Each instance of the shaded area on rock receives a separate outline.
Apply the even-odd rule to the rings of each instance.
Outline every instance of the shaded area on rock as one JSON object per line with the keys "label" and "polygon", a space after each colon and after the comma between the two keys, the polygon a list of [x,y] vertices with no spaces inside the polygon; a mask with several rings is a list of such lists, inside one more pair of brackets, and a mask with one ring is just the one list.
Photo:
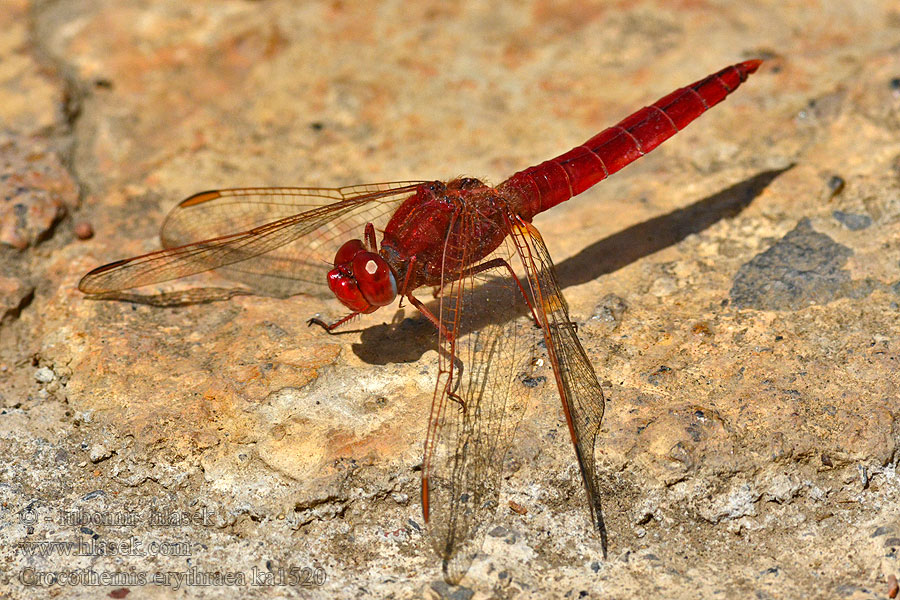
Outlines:
{"label": "shaded area on rock", "polygon": [[171,307],[210,303],[228,300],[236,296],[253,295],[250,291],[234,288],[202,287],[152,294],[143,294],[124,291],[116,291],[97,294],[87,294],[84,298],[90,300],[117,301],[161,307]]}
{"label": "shaded area on rock", "polygon": [[869,294],[877,286],[873,281],[852,281],[848,270],[842,268],[853,253],[851,249],[836,242],[826,235],[815,231],[807,217],[799,221],[796,227],[763,253],[759,254],[741,267],[736,275],[730,294],[734,306],[738,308],[752,308],[762,310],[794,310],[813,304],[824,304],[842,297],[860,298]]}

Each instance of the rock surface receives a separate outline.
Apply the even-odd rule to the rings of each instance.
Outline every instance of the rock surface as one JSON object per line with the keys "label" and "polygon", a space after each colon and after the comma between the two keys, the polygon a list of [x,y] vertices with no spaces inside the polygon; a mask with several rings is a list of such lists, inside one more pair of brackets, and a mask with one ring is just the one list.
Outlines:
{"label": "rock surface", "polygon": [[[896,2],[746,3],[422,2],[413,3],[100,1],[10,2],[0,16],[0,161],[8,171],[0,174],[0,450],[0,590],[14,598],[71,597],[169,598],[176,587],[190,597],[635,597],[885,597],[900,568],[900,480],[896,471],[900,385],[900,15]],[[666,144],[597,187],[535,219],[554,258],[578,333],[610,399],[598,448],[610,552],[605,559],[587,521],[580,479],[547,361],[526,383],[530,409],[520,428],[495,522],[461,587],[447,586],[424,533],[419,495],[422,444],[437,368],[431,325],[412,311],[383,310],[356,321],[361,331],[332,338],[306,326],[307,317],[341,317],[339,303],[302,295],[285,300],[248,296],[164,307],[87,300],[76,290],[79,277],[101,263],[155,249],[161,218],[179,199],[206,188],[265,185],[328,185],[472,175],[496,184],[515,171],[565,151],[638,108],[727,64],[755,57],[767,60],[743,88]],[[179,295],[191,281],[156,288]],[[74,543],[81,554],[41,544]],[[228,287],[213,275],[192,282]]]}

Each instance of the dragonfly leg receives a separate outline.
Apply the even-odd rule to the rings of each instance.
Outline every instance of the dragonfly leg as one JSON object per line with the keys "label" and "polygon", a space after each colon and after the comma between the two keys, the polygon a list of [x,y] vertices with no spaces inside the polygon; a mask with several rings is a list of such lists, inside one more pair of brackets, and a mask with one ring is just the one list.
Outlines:
{"label": "dragonfly leg", "polygon": [[307,321],[307,325],[310,326],[314,324],[321,326],[328,334],[333,334],[335,329],[358,315],[360,313],[354,312],[333,323],[329,324],[318,318],[312,318]]}
{"label": "dragonfly leg", "polygon": [[540,328],[541,324],[536,314],[536,312],[521,282],[508,262],[501,258],[495,258],[470,268],[465,273],[465,275],[474,275],[487,270],[500,267],[506,268],[515,282],[529,308],[536,327]]}
{"label": "dragonfly leg", "polygon": [[369,252],[377,252],[377,243],[374,226],[371,222],[366,224],[364,232],[364,238],[365,244]]}
{"label": "dragonfly leg", "polygon": [[456,403],[460,406],[458,407],[460,412],[464,413],[466,409],[466,403],[461,397],[451,391],[448,395],[448,398]]}
{"label": "dragonfly leg", "polygon": [[409,260],[405,277],[400,293],[402,306],[402,297],[408,298],[411,304],[416,308],[430,321],[437,327],[439,334],[445,338],[448,342],[452,343],[454,339],[453,335],[443,326],[438,318],[426,308],[424,304],[412,295],[409,290],[409,283],[411,274],[413,273],[416,261],[416,256],[412,256]]}
{"label": "dragonfly leg", "polygon": [[426,308],[424,304],[416,298],[410,294],[406,294],[406,296],[412,305],[416,308],[430,321],[437,327],[439,334],[445,338],[448,342],[452,343],[454,339],[453,335],[443,326],[438,318]]}
{"label": "dragonfly leg", "polygon": [[[414,254],[409,260],[406,267],[406,271],[402,285],[399,292],[400,302],[398,308],[403,308],[402,304],[404,296],[408,296],[407,292],[409,288],[409,283],[410,277],[413,272],[416,261],[416,257]],[[432,318],[433,316],[428,317]]]}

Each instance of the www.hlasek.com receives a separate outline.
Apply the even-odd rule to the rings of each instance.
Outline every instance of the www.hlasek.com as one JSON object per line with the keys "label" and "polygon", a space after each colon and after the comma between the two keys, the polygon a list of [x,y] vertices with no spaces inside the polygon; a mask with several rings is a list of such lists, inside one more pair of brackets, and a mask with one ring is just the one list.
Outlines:
{"label": "www.hlasek.com", "polygon": [[22,585],[31,587],[117,586],[135,587],[149,585],[164,586],[177,590],[183,587],[231,586],[236,587],[265,586],[308,587],[325,585],[326,571],[320,567],[298,567],[280,568],[272,570],[260,569],[254,566],[248,571],[221,571],[207,572],[195,567],[185,571],[100,571],[92,569],[77,569],[57,571],[41,571],[31,568],[25,568],[19,574],[18,579]]}
{"label": "www.hlasek.com", "polygon": [[138,537],[132,536],[123,540],[78,539],[73,541],[21,541],[16,545],[24,555],[46,557],[54,555],[65,556],[192,556],[194,543],[185,541],[166,541],[152,540],[146,543]]}

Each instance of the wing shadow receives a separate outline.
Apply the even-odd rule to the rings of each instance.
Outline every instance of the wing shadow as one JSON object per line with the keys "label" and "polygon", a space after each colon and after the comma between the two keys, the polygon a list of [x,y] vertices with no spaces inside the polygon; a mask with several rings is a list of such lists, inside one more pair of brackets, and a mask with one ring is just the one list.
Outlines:
{"label": "wing shadow", "polygon": [[[582,284],[614,271],[683,240],[689,235],[703,231],[720,220],[736,216],[751,204],[773,180],[795,165],[791,164],[784,168],[765,171],[685,207],[634,225],[589,246],[577,254],[556,265],[557,276],[561,288]],[[424,352],[434,347],[436,332],[433,325],[422,317],[369,327],[362,331],[360,343],[352,344],[352,351],[362,360],[370,364],[381,365],[400,362],[416,362]],[[483,318],[465,319],[469,327],[461,335],[486,325],[497,318],[486,314]],[[506,320],[516,318],[528,312],[523,302],[503,316]],[[487,298],[491,291],[489,282],[475,290],[475,294]],[[426,305],[433,313],[437,311],[437,301],[433,300]]]}

